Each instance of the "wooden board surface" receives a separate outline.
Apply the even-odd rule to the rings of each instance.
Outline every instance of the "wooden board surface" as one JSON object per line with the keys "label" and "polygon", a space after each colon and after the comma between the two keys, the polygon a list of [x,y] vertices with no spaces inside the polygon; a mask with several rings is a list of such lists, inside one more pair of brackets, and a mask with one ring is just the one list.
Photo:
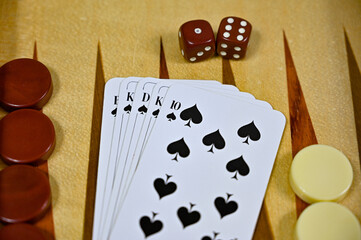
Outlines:
{"label": "wooden board surface", "polygon": [[[102,98],[104,82],[110,78],[134,76],[188,79],[213,79],[235,84],[240,90],[252,93],[256,98],[270,102],[274,108],[283,112],[287,118],[287,123],[255,234],[254,239],[292,239],[293,230],[298,214],[305,207],[295,196],[288,183],[288,174],[293,155],[303,147],[316,142],[333,146],[344,152],[353,166],[354,180],[350,193],[341,203],[349,208],[361,220],[361,180],[360,165],[361,135],[361,2],[356,0],[337,1],[289,0],[268,1],[264,0],[251,1],[237,0],[213,1],[206,0],[190,1],[160,0],[148,1],[135,0],[131,1],[78,1],[2,0],[0,4],[0,65],[15,58],[24,57],[33,57],[35,41],[37,58],[49,68],[53,77],[54,93],[50,101],[42,110],[54,121],[57,137],[57,145],[54,153],[48,162],[48,169],[53,201],[52,215],[47,223],[38,225],[51,233],[53,220],[56,239],[90,239],[91,232]],[[200,63],[192,64],[185,62],[179,52],[177,34],[179,26],[184,22],[195,19],[207,19],[216,32],[221,18],[232,15],[243,17],[250,21],[254,27],[247,56],[243,61],[224,61],[219,56]],[[7,114],[0,109],[0,117]],[[161,38],[163,44],[163,54],[161,54]]]}

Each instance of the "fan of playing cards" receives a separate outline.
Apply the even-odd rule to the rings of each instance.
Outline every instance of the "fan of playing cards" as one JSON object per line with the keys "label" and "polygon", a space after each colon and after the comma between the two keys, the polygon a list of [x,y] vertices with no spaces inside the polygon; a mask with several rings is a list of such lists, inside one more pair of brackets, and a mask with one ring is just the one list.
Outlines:
{"label": "fan of playing cards", "polygon": [[277,152],[285,125],[285,116],[272,108],[267,102],[257,100],[250,93],[240,92],[235,86],[223,85],[216,81],[196,80],[165,80],[150,78],[128,77],[130,78],[114,78],[108,81],[105,88],[97,183],[96,199],[93,232],[93,239],[132,239],[183,240],[187,239],[214,240],[251,239],[257,220]]}

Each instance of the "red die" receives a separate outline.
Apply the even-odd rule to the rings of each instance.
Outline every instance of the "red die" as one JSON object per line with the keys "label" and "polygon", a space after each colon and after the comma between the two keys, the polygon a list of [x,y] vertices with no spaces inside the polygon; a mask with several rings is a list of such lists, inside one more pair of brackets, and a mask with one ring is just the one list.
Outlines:
{"label": "red die", "polygon": [[250,23],[244,19],[236,17],[225,17],[221,22],[218,30],[217,39],[217,53],[224,58],[229,59],[239,59],[245,56],[248,45],[252,27]]}
{"label": "red die", "polygon": [[213,56],[215,52],[215,40],[213,31],[210,24],[204,20],[194,20],[185,23],[181,26],[178,33],[179,41],[180,48],[181,52],[185,59],[191,62],[198,62],[204,60]]}

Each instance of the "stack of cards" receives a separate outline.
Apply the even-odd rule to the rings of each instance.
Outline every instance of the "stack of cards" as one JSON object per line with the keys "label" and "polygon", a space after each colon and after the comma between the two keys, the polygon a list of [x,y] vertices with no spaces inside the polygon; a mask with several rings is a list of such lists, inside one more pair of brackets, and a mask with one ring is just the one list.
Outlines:
{"label": "stack of cards", "polygon": [[194,80],[166,80],[130,77],[131,78],[115,78],[108,81],[105,88],[98,172],[93,234],[93,239],[132,239],[183,240],[187,239],[214,240],[251,239],[257,220],[277,152],[285,125],[285,117],[279,112],[272,109],[271,105],[266,102],[257,100],[251,94],[238,91],[235,86],[223,85],[216,81]]}

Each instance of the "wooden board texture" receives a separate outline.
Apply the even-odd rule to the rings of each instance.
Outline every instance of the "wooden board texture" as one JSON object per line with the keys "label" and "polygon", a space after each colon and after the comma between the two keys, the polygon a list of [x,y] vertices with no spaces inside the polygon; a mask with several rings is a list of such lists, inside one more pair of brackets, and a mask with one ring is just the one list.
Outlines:
{"label": "wooden board texture", "polygon": [[[335,1],[329,0],[278,0],[274,1],[258,0],[251,1],[239,0],[212,1],[206,0],[190,1],[160,0],[140,1],[103,0],[79,1],[1,0],[0,5],[0,65],[15,58],[35,56],[49,68],[53,77],[54,93],[49,103],[44,107],[43,112],[50,117],[56,128],[57,146],[47,165],[52,192],[52,211],[44,222],[36,224],[57,239],[91,239],[91,232],[103,89],[105,81],[115,76],[124,77],[133,76],[190,79],[211,79],[235,84],[240,90],[252,93],[256,98],[270,102],[274,108],[283,112],[287,119],[286,128],[274,167],[255,234],[253,239],[292,239],[293,230],[298,215],[305,206],[293,193],[288,182],[289,168],[293,157],[302,147],[315,143],[328,144],[344,152],[353,166],[354,181],[348,196],[340,202],[349,208],[361,220],[361,174],[360,170],[361,122],[361,2],[356,0]],[[242,16],[254,25],[246,59],[239,61],[224,61],[220,56],[197,64],[187,63],[181,56],[178,46],[177,31],[182,23],[195,19],[205,19],[211,23],[213,30],[217,31],[220,20],[225,16]],[[0,109],[0,118],[7,114]],[[161,38],[163,45],[161,54]]]}

